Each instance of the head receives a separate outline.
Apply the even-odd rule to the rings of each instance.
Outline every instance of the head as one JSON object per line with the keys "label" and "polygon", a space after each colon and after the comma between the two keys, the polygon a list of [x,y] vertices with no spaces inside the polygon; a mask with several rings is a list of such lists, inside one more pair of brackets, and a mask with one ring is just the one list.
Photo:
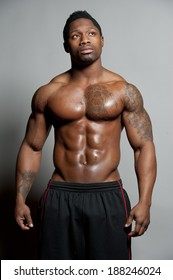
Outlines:
{"label": "head", "polygon": [[[72,13],[67,20],[63,30],[64,44],[65,51],[71,55],[72,62],[76,62],[78,64],[82,63],[82,65],[91,63],[100,57],[101,52],[103,45],[103,39],[101,27],[98,23],[88,12],[84,11],[77,11]],[[84,48],[90,48],[90,51],[82,50]]]}
{"label": "head", "polygon": [[99,31],[101,36],[102,36],[102,31],[100,26],[98,22],[86,11],[76,11],[72,13],[67,20],[63,30],[63,35],[64,43],[68,42],[68,37],[69,33],[70,25],[73,21],[78,19],[83,18],[91,20],[94,25],[95,26],[96,26]]}

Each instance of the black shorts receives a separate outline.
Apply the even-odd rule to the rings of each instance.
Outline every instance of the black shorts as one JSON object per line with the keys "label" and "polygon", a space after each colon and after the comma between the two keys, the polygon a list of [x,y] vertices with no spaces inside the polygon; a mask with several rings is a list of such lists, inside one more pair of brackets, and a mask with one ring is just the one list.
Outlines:
{"label": "black shorts", "polygon": [[117,181],[100,183],[84,183],[50,182],[40,201],[40,244],[40,259],[68,260],[75,259],[101,260],[106,259],[123,260],[131,259],[131,246],[127,231],[124,227],[130,211],[130,204],[128,196],[122,185],[121,180]]}

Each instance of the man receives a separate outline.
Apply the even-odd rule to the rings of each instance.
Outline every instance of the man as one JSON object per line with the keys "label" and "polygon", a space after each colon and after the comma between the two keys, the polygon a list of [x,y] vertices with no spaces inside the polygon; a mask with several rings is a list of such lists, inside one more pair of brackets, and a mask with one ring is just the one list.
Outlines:
{"label": "man", "polygon": [[[85,11],[76,11],[69,17],[64,28],[64,45],[66,52],[70,54],[71,62],[71,69],[54,78],[50,83],[37,90],[32,101],[32,112],[28,122],[26,133],[18,155],[16,177],[16,203],[15,214],[16,220],[22,230],[28,230],[34,226],[29,209],[25,202],[40,164],[42,149],[52,125],[55,132],[55,142],[53,156],[55,170],[40,202],[40,259],[131,259],[130,237],[141,236],[146,230],[150,221],[150,211],[152,192],[156,176],[156,160],[152,134],[151,121],[143,106],[142,96],[135,86],[127,82],[120,76],[104,68],[101,62],[101,54],[104,40],[100,26],[95,19]],[[120,157],[120,138],[123,127],[125,128],[129,142],[134,151],[135,167],[139,191],[139,202],[130,211],[130,203],[126,192],[123,187],[118,168]],[[130,228],[134,219],[135,223],[133,229]]]}

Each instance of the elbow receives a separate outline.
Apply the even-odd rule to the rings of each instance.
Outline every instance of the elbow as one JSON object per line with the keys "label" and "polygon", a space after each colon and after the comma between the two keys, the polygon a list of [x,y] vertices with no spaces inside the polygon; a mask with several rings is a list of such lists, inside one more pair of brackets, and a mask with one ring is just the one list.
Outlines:
{"label": "elbow", "polygon": [[23,148],[26,152],[28,149],[28,151],[30,150],[31,152],[40,153],[42,152],[43,145],[42,145],[39,143],[35,141],[35,142],[24,141],[22,144],[21,148],[23,151]]}
{"label": "elbow", "polygon": [[33,152],[40,153],[42,152],[42,146],[35,144],[30,144],[30,148],[31,148]]}

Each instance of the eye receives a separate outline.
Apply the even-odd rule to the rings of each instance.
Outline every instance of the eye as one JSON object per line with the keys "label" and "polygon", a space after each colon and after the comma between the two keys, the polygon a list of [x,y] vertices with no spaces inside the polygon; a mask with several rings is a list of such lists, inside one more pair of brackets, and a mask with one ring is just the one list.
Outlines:
{"label": "eye", "polygon": [[81,36],[78,34],[73,34],[71,37],[73,40],[77,39]]}
{"label": "eye", "polygon": [[91,31],[87,34],[89,34],[89,36],[95,36],[96,34],[96,32],[95,31]]}

